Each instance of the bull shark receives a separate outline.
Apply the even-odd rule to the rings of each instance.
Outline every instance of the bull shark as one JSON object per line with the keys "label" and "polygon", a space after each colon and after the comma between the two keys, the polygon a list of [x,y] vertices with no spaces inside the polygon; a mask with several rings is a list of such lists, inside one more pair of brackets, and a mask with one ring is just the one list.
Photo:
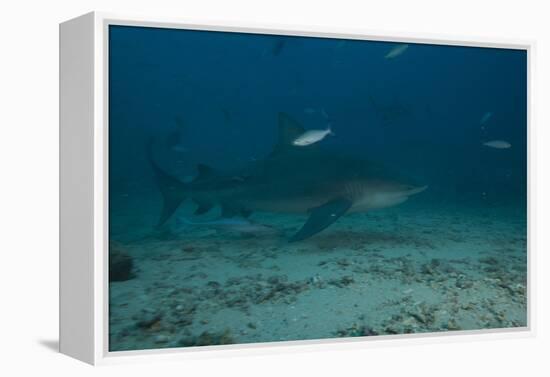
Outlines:
{"label": "bull shark", "polygon": [[206,165],[198,165],[196,178],[190,182],[183,182],[168,173],[157,164],[153,157],[152,143],[150,143],[148,157],[154,172],[158,186],[163,196],[163,206],[158,225],[162,225],[170,218],[185,199],[190,198],[198,205],[195,214],[204,214],[217,205],[221,206],[223,217],[248,216],[255,211],[303,214],[309,216],[304,224],[288,241],[293,242],[304,240],[321,232],[347,213],[362,212],[394,206],[404,202],[411,196],[424,191],[428,186],[415,186],[387,177],[383,170],[374,163],[324,150],[315,144],[305,147],[295,147],[292,142],[305,132],[304,128],[286,113],[278,113],[278,142],[269,156],[259,161],[245,174],[239,176],[219,174]]}

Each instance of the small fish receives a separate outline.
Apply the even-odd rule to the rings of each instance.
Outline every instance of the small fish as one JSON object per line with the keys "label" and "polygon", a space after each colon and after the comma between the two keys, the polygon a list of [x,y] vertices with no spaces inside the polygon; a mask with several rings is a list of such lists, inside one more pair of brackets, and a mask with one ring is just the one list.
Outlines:
{"label": "small fish", "polygon": [[330,124],[327,129],[323,130],[309,130],[305,132],[294,140],[292,143],[295,146],[307,146],[313,144],[322,140],[328,135],[334,135],[331,129]]}
{"label": "small fish", "polygon": [[283,39],[278,39],[273,46],[272,51],[272,55],[275,56],[279,56],[282,51],[285,45],[285,40]]}
{"label": "small fish", "polygon": [[394,47],[385,55],[385,59],[392,59],[397,57],[401,55],[408,49],[409,45],[407,44],[401,44]]}
{"label": "small fish", "polygon": [[381,121],[383,126],[389,126],[403,120],[411,115],[412,110],[411,112],[410,108],[402,104],[396,99],[393,100],[393,102],[387,102],[385,103],[377,101],[373,96],[369,96],[369,99],[373,108],[377,114]]}
{"label": "small fish", "polygon": [[309,115],[315,114],[316,112],[316,110],[312,108],[306,108],[304,109],[304,113],[305,113]]}
{"label": "small fish", "polygon": [[483,116],[480,121],[480,125],[482,125],[486,123],[492,116],[493,115],[492,112],[486,112]]}
{"label": "small fish", "polygon": [[501,140],[492,140],[494,141],[490,141],[483,143],[483,145],[489,147],[499,149],[507,149],[511,148],[511,144],[509,142]]}

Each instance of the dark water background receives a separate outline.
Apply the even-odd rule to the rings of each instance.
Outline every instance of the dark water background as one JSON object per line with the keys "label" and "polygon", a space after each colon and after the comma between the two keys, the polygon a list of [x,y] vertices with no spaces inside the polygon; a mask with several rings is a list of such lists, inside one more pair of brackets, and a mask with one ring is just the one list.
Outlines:
{"label": "dark water background", "polygon": [[[308,128],[325,128],[330,121],[336,136],[322,140],[323,147],[347,151],[386,164],[418,181],[430,185],[430,191],[421,200],[454,202],[475,201],[494,203],[523,204],[526,199],[526,52],[521,50],[413,44],[401,55],[393,59],[383,58],[396,43],[181,30],[138,27],[111,26],[109,61],[110,189],[112,194],[124,193],[152,185],[151,172],[145,160],[145,144],[150,135],[159,140],[156,153],[162,165],[180,176],[193,176],[195,163],[204,163],[223,169],[238,169],[268,154],[276,140],[278,111],[285,111]],[[481,143],[495,139],[509,141],[513,148],[501,150],[486,147]],[[186,152],[175,152],[170,138],[180,138]],[[487,111],[493,114],[483,126],[479,122]]]}

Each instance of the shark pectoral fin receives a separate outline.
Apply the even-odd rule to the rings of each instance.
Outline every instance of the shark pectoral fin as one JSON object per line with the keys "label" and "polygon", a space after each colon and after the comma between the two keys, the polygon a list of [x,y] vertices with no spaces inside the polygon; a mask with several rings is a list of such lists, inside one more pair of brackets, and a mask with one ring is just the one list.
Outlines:
{"label": "shark pectoral fin", "polygon": [[352,205],[350,200],[343,198],[336,198],[318,207],[314,208],[310,211],[310,216],[306,222],[298,232],[290,238],[289,243],[306,239],[320,232],[332,224],[340,217],[347,212]]}

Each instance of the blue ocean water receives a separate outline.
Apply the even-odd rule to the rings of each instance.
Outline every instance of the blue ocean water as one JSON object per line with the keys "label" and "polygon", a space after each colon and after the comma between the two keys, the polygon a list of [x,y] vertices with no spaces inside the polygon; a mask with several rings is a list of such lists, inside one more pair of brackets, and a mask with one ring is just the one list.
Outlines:
{"label": "blue ocean water", "polygon": [[[526,265],[527,183],[527,56],[524,50],[486,48],[120,26],[109,26],[109,115],[110,351],[412,333],[520,327],[527,326]],[[303,147],[290,144],[299,135],[301,131],[330,129],[334,133]],[[389,177],[411,188],[428,187],[390,205],[386,194],[396,195],[405,188],[378,182]],[[307,210],[282,210],[286,204],[264,202],[291,198],[302,202]],[[355,211],[359,201],[375,199],[381,208]],[[162,209],[167,203],[175,207],[159,225]],[[282,129],[293,131],[286,144],[281,142]],[[307,229],[297,242],[289,242],[303,226]],[[367,184],[355,183],[361,177]]]}

